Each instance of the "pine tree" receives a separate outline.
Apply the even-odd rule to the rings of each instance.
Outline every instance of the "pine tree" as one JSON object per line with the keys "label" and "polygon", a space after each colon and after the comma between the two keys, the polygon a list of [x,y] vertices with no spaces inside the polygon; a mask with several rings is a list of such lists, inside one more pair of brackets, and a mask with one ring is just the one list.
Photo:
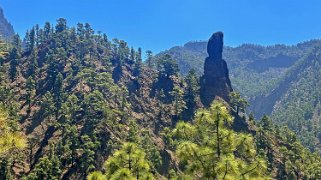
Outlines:
{"label": "pine tree", "polygon": [[132,46],[130,52],[131,56],[130,54],[130,59],[133,61],[135,61],[136,55],[135,57],[136,53],[133,47]]}
{"label": "pine tree", "polygon": [[35,80],[38,74],[38,58],[37,60],[38,56],[37,50],[35,47],[32,52],[31,59],[28,65],[27,76],[28,78],[28,76],[32,76],[34,80]]}
{"label": "pine tree", "polygon": [[[139,148],[136,144],[132,143],[124,143],[121,148],[121,149],[115,152],[112,157],[109,158],[105,163],[106,175],[105,173],[106,179],[115,179],[113,180],[120,179],[153,179],[153,176],[150,170],[149,162],[145,159],[145,154],[143,150]],[[88,178],[98,174],[95,171],[94,174],[89,174]]]}
{"label": "pine tree", "polygon": [[239,133],[234,132],[230,127],[233,120],[226,107],[220,102],[215,101],[210,107],[211,108],[198,111],[194,120],[193,123],[179,122],[174,130],[172,131],[173,139],[175,139],[177,157],[178,157],[185,170],[185,174],[197,178],[222,179],[230,179],[232,178],[247,179],[251,178],[256,179],[263,179],[263,177],[267,176],[266,171],[267,169],[265,160],[257,155],[253,141],[253,137],[249,134]]}
{"label": "pine tree", "polygon": [[243,98],[241,97],[240,93],[236,92],[232,92],[229,94],[230,100],[230,102],[232,106],[236,109],[236,113],[239,114],[239,112],[243,112],[244,113],[247,106],[248,106],[248,102]]}
{"label": "pine tree", "polygon": [[143,64],[142,59],[142,53],[141,48],[138,48],[138,51],[135,56],[136,56],[136,60],[134,72],[134,76],[139,76],[141,73]]}
{"label": "pine tree", "polygon": [[12,150],[18,149],[22,149],[26,147],[26,141],[24,137],[17,131],[12,126],[12,122],[9,122],[9,115],[7,111],[4,107],[0,106],[0,155],[5,154],[3,153],[8,153],[10,154]]}
{"label": "pine tree", "polygon": [[13,36],[13,40],[12,41],[13,47],[17,49],[17,50],[20,55],[22,48],[22,43],[19,35],[17,34]]}
{"label": "pine tree", "polygon": [[90,39],[91,37],[94,33],[94,32],[89,23],[85,23],[84,29],[85,33],[85,37],[86,39]]}
{"label": "pine tree", "polygon": [[136,63],[141,64],[142,64],[142,52],[141,48],[138,48],[138,51],[136,55]]}
{"label": "pine tree", "polygon": [[200,87],[197,75],[196,76],[196,71],[193,69],[191,69],[185,79],[186,84],[187,86],[186,90],[184,94],[184,98],[186,102],[186,109],[183,113],[183,119],[185,119],[189,120],[192,118],[197,107],[197,103],[196,105],[197,99],[197,95],[198,97]]}
{"label": "pine tree", "polygon": [[135,121],[134,120],[130,120],[129,123],[129,129],[128,136],[126,140],[129,142],[135,143],[139,143],[140,139],[139,140],[138,134],[139,132],[138,127]]}
{"label": "pine tree", "polygon": [[34,168],[27,177],[27,179],[59,179],[62,172],[61,169],[61,163],[59,157],[55,154],[53,145],[51,145],[50,150],[49,156],[45,156],[41,158]]}
{"label": "pine tree", "polygon": [[9,54],[7,49],[8,47],[9,46],[0,39],[0,65],[2,66],[4,62],[4,61],[8,54]]}
{"label": "pine tree", "polygon": [[95,150],[99,145],[99,143],[94,139],[93,139],[88,135],[83,135],[82,137],[81,135],[81,140],[83,143],[82,147],[81,147],[83,152],[81,156],[81,161],[80,166],[83,174],[86,174],[94,169],[95,169]]}
{"label": "pine tree", "polygon": [[106,180],[107,178],[106,177],[102,172],[98,171],[95,171],[91,173],[87,176],[87,180]]}
{"label": "pine tree", "polygon": [[40,31],[40,28],[38,24],[36,24],[35,29],[35,43],[36,47],[39,46],[39,45],[42,41],[42,31]]}
{"label": "pine tree", "polygon": [[169,54],[166,54],[162,56],[158,61],[157,69],[161,72],[160,73],[168,77],[173,75],[177,75],[179,71],[177,62],[173,59],[172,58]]}
{"label": "pine tree", "polygon": [[184,93],[182,89],[179,88],[181,87],[175,86],[174,85],[173,91],[170,93],[173,97],[174,110],[175,116],[173,119],[175,121],[179,119],[180,117],[181,119],[180,115],[183,110],[186,109],[185,102],[183,97],[183,93]]}
{"label": "pine tree", "polygon": [[10,53],[10,57],[9,55],[10,61],[9,74],[9,78],[10,78],[12,82],[16,79],[18,71],[17,73],[17,69],[19,56],[18,52],[16,48],[13,48]]}
{"label": "pine tree", "polygon": [[150,68],[154,68],[153,58],[153,54],[152,51],[148,50],[147,52],[146,50],[146,55],[147,57],[146,62],[148,67]]}
{"label": "pine tree", "polygon": [[18,161],[19,163],[19,158],[23,153],[24,148],[28,145],[26,139],[17,127],[17,122],[9,116],[9,112],[5,107],[1,105],[0,108],[0,179],[13,179],[13,170],[14,166]]}
{"label": "pine tree", "polygon": [[51,26],[49,22],[46,22],[44,28],[44,39],[45,41],[49,40],[49,39],[51,35]]}
{"label": "pine tree", "polygon": [[57,78],[56,78],[53,90],[53,92],[56,110],[56,119],[58,119],[59,109],[60,111],[62,101],[63,87],[63,75],[60,73],[58,73]]}
{"label": "pine tree", "polygon": [[56,60],[54,59],[54,55],[52,51],[51,50],[48,54],[47,52],[46,58],[46,62],[49,64],[46,70],[47,72],[46,80],[47,84],[47,86],[48,90],[52,90],[54,86],[56,78],[58,74],[58,66]]}
{"label": "pine tree", "polygon": [[33,27],[30,31],[29,36],[28,51],[31,51],[29,52],[33,51],[34,47],[35,47],[36,39],[35,28]]}
{"label": "pine tree", "polygon": [[28,105],[28,110],[26,111],[30,112],[31,108],[31,104],[33,95],[34,95],[35,83],[32,77],[30,76],[29,76],[26,82],[26,102]]}
{"label": "pine tree", "polygon": [[273,127],[271,119],[266,115],[264,115],[261,120],[260,123],[262,126],[264,130],[272,131]]}
{"label": "pine tree", "polygon": [[67,20],[63,18],[59,18],[57,21],[56,29],[56,33],[58,33],[62,32],[67,29]]}

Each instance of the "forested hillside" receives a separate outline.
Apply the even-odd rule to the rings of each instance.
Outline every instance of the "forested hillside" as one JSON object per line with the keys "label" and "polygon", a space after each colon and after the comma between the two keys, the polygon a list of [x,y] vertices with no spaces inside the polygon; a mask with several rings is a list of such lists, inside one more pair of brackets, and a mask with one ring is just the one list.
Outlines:
{"label": "forested hillside", "polygon": [[[151,51],[146,52],[149,58],[143,63],[141,49],[131,48],[125,41],[117,39],[110,40],[106,34],[95,33],[89,24],[78,23],[76,27],[69,27],[66,20],[60,18],[54,27],[48,22],[42,27],[37,25],[31,28],[23,39],[24,45],[18,35],[14,36],[12,43],[1,43],[0,110],[0,179],[155,179],[267,179],[271,178],[286,179],[321,179],[321,160],[319,154],[311,152],[300,144],[294,133],[287,128],[273,125],[270,119],[266,116],[256,122],[253,116],[247,117],[244,113],[245,100],[236,92],[218,92],[226,95],[225,100],[217,96],[210,105],[202,105],[200,94],[201,82],[195,71],[189,71],[185,77],[180,75],[177,62],[168,54],[152,58]],[[211,59],[211,49],[208,58],[224,64],[223,60]],[[227,69],[224,75],[228,80]]]}
{"label": "forested hillside", "polygon": [[[224,46],[223,58],[227,61],[231,76],[231,80],[234,88],[241,92],[246,97],[250,100],[254,99],[257,96],[266,94],[272,91],[278,83],[280,78],[298,60],[308,54],[315,47],[321,44],[321,41],[317,40],[313,40],[305,42],[292,46],[281,45],[269,46],[263,46],[250,44],[246,44],[236,47],[232,47]],[[203,74],[204,60],[207,56],[206,49],[206,41],[200,41],[198,42],[191,42],[187,43],[183,46],[178,46],[162,52],[159,54],[170,54],[178,63],[180,71],[185,76],[189,70],[193,68],[199,75]]]}
{"label": "forested hillside", "polygon": [[[253,112],[256,117],[262,117],[264,114],[271,115],[274,122],[279,125],[284,125],[288,126],[297,133],[303,143],[312,150],[319,151],[320,141],[320,122],[320,102],[321,94],[319,80],[320,74],[319,57],[321,40],[313,40],[305,42],[292,46],[279,45],[263,47],[263,46],[246,44],[235,48],[229,47],[225,47],[223,54],[224,59],[227,61],[230,71],[233,88],[240,92],[250,103],[248,112]],[[191,68],[195,68],[198,74],[202,74],[203,60],[206,56],[206,42],[190,42],[181,47],[174,47],[162,53],[168,53],[176,60],[181,68],[181,73],[184,74]]]}
{"label": "forested hillside", "polygon": [[279,96],[273,107],[272,116],[275,122],[281,125],[286,125],[297,133],[304,144],[312,150],[319,151],[320,153],[320,134],[321,130],[320,125],[320,108],[321,92],[319,88],[321,84],[320,83],[321,72],[320,70],[321,66],[320,47],[317,47],[298,62],[290,69],[282,80],[277,88],[264,98],[268,98],[272,99],[271,96]]}

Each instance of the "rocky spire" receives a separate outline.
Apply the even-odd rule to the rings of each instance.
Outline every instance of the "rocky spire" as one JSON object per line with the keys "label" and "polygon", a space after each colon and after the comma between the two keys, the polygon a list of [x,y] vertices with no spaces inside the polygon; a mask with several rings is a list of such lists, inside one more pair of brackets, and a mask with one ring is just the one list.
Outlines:
{"label": "rocky spire", "polygon": [[209,40],[207,46],[207,51],[209,55],[209,59],[210,58],[214,60],[220,60],[222,59],[223,43],[223,33],[221,32],[216,32],[218,33],[214,33]]}
{"label": "rocky spire", "polygon": [[217,96],[222,98],[227,101],[229,100],[228,96],[232,89],[227,66],[226,61],[222,59],[223,43],[223,32],[216,32],[210,37],[207,47],[207,51],[210,56],[205,59],[204,70],[204,74],[201,79],[201,96],[202,102],[205,106],[209,106],[211,103]]}

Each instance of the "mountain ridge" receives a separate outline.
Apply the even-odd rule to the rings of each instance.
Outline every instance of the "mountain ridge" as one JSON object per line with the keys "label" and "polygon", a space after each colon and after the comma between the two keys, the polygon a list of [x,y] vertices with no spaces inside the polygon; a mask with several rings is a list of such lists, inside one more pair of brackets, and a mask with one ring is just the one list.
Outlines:
{"label": "mountain ridge", "polygon": [[[214,179],[228,177],[239,177],[243,179],[281,178],[320,178],[320,166],[321,158],[316,154],[303,147],[290,130],[273,125],[267,116],[256,122],[253,116],[245,116],[243,106],[246,101],[236,93],[230,94],[231,90],[226,62],[222,58],[222,37],[215,41],[209,41],[216,49],[209,48],[209,58],[201,60],[219,64],[213,72],[213,68],[204,75],[205,83],[196,75],[195,71],[189,71],[186,77],[180,76],[177,62],[169,54],[154,58],[148,53],[150,58],[144,63],[141,49],[130,48],[124,40],[115,39],[109,40],[107,34],[95,33],[88,23],[79,23],[74,27],[69,27],[66,19],[60,18],[53,27],[48,21],[43,27],[34,26],[26,34],[24,48],[19,38],[12,44],[0,43],[0,51],[4,61],[0,63],[0,146],[0,179],[113,179],[130,178],[149,179],[180,179],[191,177],[195,179],[204,178]],[[207,107],[201,101],[201,89],[204,85],[217,90],[217,94],[210,94],[208,101],[214,101]],[[223,82],[218,86],[214,83],[206,83],[213,77]]]}

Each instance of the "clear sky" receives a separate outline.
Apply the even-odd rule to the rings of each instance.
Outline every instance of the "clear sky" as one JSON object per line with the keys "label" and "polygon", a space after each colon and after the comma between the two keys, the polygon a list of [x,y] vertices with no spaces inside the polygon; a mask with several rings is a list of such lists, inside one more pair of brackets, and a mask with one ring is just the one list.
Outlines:
{"label": "clear sky", "polygon": [[78,22],[89,22],[95,30],[105,32],[111,38],[115,37],[126,40],[130,46],[141,47],[145,50],[149,49],[155,52],[167,49],[176,45],[181,45],[189,41],[196,40],[207,40],[214,31],[223,31],[225,35],[225,45],[236,46],[243,43],[252,43],[266,45],[279,43],[288,44],[294,44],[298,42],[321,37],[321,0],[0,0],[0,5],[4,10],[6,17],[12,24],[17,32],[23,36],[26,30],[36,24],[42,25],[47,21],[54,23],[56,19],[62,17],[67,19],[69,25],[74,25]]}

